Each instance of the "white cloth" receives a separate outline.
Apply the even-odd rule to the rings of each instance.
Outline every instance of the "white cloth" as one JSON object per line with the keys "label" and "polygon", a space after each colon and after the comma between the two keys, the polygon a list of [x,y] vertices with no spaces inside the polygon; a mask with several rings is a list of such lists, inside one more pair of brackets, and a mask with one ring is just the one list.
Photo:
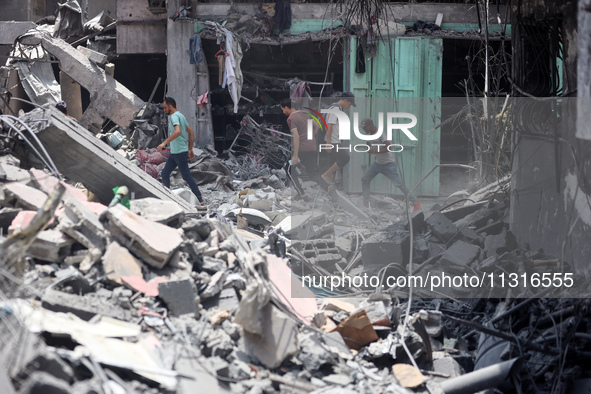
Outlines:
{"label": "white cloth", "polygon": [[[341,143],[339,136],[339,128],[338,119],[335,114],[330,113],[325,115],[325,119],[327,124],[331,124],[332,126],[331,141],[328,143],[335,145],[337,145]],[[341,111],[344,109],[341,106],[335,103],[330,106],[329,109],[336,108]]]}
{"label": "white cloth", "polygon": [[222,88],[228,86],[228,90],[234,104],[234,113],[238,113],[238,105],[241,95],[243,77],[241,72],[240,63],[242,59],[242,53],[240,45],[234,38],[231,32],[224,28],[222,30],[226,36],[226,50],[228,54],[225,59],[225,67]]}

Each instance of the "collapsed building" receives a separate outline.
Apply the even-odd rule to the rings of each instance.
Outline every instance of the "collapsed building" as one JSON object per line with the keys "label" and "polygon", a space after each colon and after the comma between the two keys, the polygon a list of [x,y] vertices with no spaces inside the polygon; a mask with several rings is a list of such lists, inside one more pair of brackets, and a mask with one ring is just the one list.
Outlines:
{"label": "collapsed building", "polygon": [[[2,5],[11,22],[0,22],[2,115],[0,219],[1,305],[0,388],[7,393],[81,392],[420,392],[469,393],[492,389],[503,392],[574,392],[588,389],[589,348],[587,264],[590,209],[586,174],[589,130],[586,115],[588,52],[584,39],[588,23],[584,1],[454,4],[380,3],[390,11],[375,16],[373,31],[340,3],[215,3],[135,0]],[[357,97],[392,98],[416,112],[425,137],[399,156],[404,179],[423,200],[423,210],[411,215],[390,182],[374,182],[371,211],[361,209],[359,181],[367,161],[355,155],[343,172],[336,202],[308,180],[312,202],[295,201],[283,165],[289,159],[290,137],[278,102],[293,95],[298,86],[307,86],[311,104],[330,102],[333,92],[352,91]],[[165,95],[174,96],[196,134],[196,160],[189,165],[210,208],[203,210],[177,173],[170,191],[157,180],[168,153],[153,150],[166,136],[167,120],[159,104]],[[386,110],[380,100],[357,100],[368,117]],[[54,108],[58,100],[67,101],[68,116]],[[277,16],[289,9],[292,24]]]}

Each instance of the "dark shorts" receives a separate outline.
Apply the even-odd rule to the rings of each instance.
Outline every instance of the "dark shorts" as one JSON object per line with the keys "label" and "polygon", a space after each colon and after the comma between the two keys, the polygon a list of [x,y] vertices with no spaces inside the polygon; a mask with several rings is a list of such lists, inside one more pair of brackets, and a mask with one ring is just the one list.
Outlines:
{"label": "dark shorts", "polygon": [[329,154],[330,166],[332,166],[332,164],[336,163],[341,170],[350,160],[350,156],[348,151],[343,149],[337,151],[335,146]]}

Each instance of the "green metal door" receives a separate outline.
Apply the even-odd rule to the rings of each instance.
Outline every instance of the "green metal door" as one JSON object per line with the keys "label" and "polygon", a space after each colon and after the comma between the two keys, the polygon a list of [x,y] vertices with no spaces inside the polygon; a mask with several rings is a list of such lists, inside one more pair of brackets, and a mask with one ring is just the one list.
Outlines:
{"label": "green metal door", "polygon": [[[388,112],[406,112],[414,114],[417,118],[417,125],[411,130],[419,141],[412,141],[402,133],[394,133],[392,142],[404,145],[404,151],[396,154],[398,164],[407,186],[411,189],[439,162],[440,140],[439,129],[427,132],[440,123],[441,112],[440,107],[441,89],[442,39],[423,37],[399,37],[380,41],[374,57],[366,61],[366,73],[355,73],[357,38],[352,36],[347,47],[349,55],[345,65],[345,86],[359,98],[366,97],[367,99],[357,99],[358,107],[354,109],[362,117],[369,116],[377,122],[379,112],[384,114]],[[361,192],[361,177],[374,158],[362,153],[351,153],[351,161],[345,169],[345,186],[349,192]],[[439,171],[437,170],[419,186],[414,194],[425,196],[437,196],[439,192]],[[401,195],[400,190],[393,186],[383,175],[378,175],[372,183],[371,190],[374,192]],[[351,145],[365,143],[352,134]],[[400,119],[398,123],[408,123],[409,119]]]}

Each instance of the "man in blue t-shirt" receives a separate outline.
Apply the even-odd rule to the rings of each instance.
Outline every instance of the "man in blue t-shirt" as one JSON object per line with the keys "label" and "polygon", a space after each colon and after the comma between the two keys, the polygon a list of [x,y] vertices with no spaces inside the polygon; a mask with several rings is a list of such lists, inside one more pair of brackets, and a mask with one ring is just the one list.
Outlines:
{"label": "man in blue t-shirt", "polygon": [[199,201],[202,206],[204,203],[201,193],[195,180],[191,174],[188,165],[188,159],[191,160],[195,157],[193,150],[194,134],[192,128],[189,126],[185,116],[176,109],[176,101],[170,97],[165,97],[163,104],[164,110],[166,114],[170,115],[169,122],[169,137],[161,144],[157,148],[158,151],[162,151],[166,145],[170,143],[171,149],[171,153],[161,173],[162,177],[162,182],[165,187],[170,188],[170,176],[173,170],[178,166],[180,172],[183,178]]}

